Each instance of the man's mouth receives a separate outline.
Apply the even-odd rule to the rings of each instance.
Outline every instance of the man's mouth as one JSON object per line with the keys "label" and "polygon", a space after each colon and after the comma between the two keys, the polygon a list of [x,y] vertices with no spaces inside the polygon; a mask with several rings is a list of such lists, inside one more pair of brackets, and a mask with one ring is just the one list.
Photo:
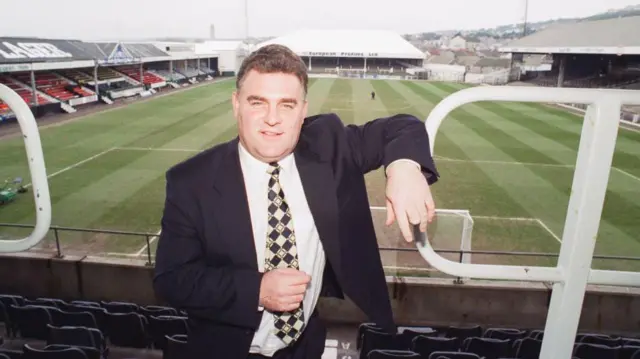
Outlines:
{"label": "man's mouth", "polygon": [[276,137],[281,135],[282,133],[283,132],[271,131],[265,130],[267,131],[260,131],[261,134],[268,137]]}

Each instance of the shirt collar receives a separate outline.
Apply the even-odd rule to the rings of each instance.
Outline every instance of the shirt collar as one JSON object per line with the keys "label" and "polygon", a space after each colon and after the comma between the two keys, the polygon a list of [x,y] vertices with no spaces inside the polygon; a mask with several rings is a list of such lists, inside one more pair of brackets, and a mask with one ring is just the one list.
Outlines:
{"label": "shirt collar", "polygon": [[[269,164],[259,160],[249,153],[239,141],[238,143],[240,160],[243,165],[249,172],[249,176],[263,176],[268,175],[267,169],[268,171]],[[281,168],[281,172],[287,173],[292,171],[294,164],[294,159],[293,152],[279,161],[278,162]]]}

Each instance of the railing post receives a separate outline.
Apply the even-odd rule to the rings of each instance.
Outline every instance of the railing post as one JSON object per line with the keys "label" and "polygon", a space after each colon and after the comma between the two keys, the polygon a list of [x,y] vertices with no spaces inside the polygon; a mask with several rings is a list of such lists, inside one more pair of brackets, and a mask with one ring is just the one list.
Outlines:
{"label": "railing post", "polygon": [[558,263],[558,267],[564,272],[565,280],[554,283],[545,329],[545,338],[541,350],[541,358],[570,358],[582,310],[586,287],[588,281],[610,173],[619,124],[617,115],[621,106],[620,100],[614,95],[603,93],[600,99],[588,107],[582,127],[578,155],[564,229]]}
{"label": "railing post", "polygon": [[57,256],[58,258],[62,258],[62,257],[59,238],[58,229],[54,227],[54,235],[57,252]]}
{"label": "railing post", "polygon": [[[459,263],[463,263],[464,253],[462,248],[460,251],[459,249]],[[463,284],[463,282],[462,277],[459,276],[454,280],[454,284]]]}
{"label": "railing post", "polygon": [[147,261],[146,265],[151,266],[152,264],[151,256],[150,241],[149,235],[145,235],[147,252],[147,257],[148,261]]}

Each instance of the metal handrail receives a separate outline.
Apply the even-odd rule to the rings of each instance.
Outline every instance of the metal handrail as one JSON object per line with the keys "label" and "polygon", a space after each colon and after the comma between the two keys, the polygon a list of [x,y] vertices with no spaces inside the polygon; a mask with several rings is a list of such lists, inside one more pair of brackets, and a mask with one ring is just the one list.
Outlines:
{"label": "metal handrail", "polygon": [[0,100],[6,103],[16,116],[23,136],[32,183],[32,192],[34,197],[36,213],[36,225],[32,233],[27,237],[17,240],[0,240],[0,252],[18,252],[26,250],[36,245],[44,238],[50,227],[52,214],[51,211],[51,202],[42,147],[38,129],[35,119],[31,110],[24,100],[14,91],[10,88],[0,83]]}
{"label": "metal handrail", "polygon": [[496,87],[488,86],[464,89],[447,97],[437,104],[428,117],[425,125],[431,141],[430,146],[433,155],[439,127],[450,112],[463,105],[480,101],[506,101],[556,103],[580,103],[588,105],[583,124],[571,193],[558,262],[555,267],[494,265],[460,263],[443,258],[434,251],[426,235],[415,229],[416,246],[423,258],[435,268],[447,274],[465,278],[518,280],[554,283],[540,357],[544,359],[563,359],[571,357],[587,283],[594,283],[616,285],[640,285],[640,273],[591,269],[597,235],[617,137],[619,112],[623,104],[640,105],[640,97],[636,91],[629,90],[514,87]]}
{"label": "metal handrail", "polygon": [[[121,230],[86,228],[64,226],[50,225],[50,231],[53,231],[55,244],[57,251],[57,256],[62,258],[64,255],[60,241],[65,239],[60,237],[59,232],[73,232],[122,235],[145,238],[148,249],[150,245],[150,239],[157,236],[158,233]],[[497,250],[476,250],[454,249],[434,248],[435,253],[448,254],[454,254],[461,260],[463,254],[478,255],[512,256],[521,257],[557,258],[560,253],[542,252],[499,251]],[[632,261],[640,262],[640,257],[612,255],[594,255],[593,258],[601,260]],[[380,252],[391,252],[420,253],[417,247],[401,247],[379,246]],[[20,223],[0,223],[0,228],[33,228],[35,225]],[[149,249],[145,254],[148,266],[153,264],[152,253]],[[598,283],[589,283],[593,285]],[[121,254],[127,255],[125,252]],[[418,267],[414,269],[422,269]]]}

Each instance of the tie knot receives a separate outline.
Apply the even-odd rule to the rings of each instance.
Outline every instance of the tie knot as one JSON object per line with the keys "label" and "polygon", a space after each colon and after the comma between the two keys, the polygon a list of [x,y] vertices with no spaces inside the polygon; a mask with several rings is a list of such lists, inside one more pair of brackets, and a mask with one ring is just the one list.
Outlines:
{"label": "tie knot", "polygon": [[268,174],[275,176],[277,176],[279,173],[281,168],[279,164],[276,162],[271,162],[273,163],[269,163],[269,166],[267,170]]}

